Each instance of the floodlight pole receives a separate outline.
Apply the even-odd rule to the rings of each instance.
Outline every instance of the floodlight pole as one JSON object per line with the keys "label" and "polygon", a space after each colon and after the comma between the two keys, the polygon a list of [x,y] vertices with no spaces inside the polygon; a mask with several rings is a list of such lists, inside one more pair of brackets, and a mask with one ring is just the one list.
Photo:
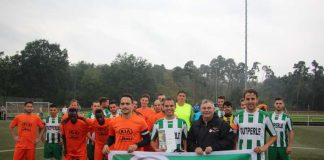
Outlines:
{"label": "floodlight pole", "polygon": [[247,68],[248,70],[247,61],[247,0],[245,0],[245,62],[244,77],[244,90],[248,89],[247,88]]}

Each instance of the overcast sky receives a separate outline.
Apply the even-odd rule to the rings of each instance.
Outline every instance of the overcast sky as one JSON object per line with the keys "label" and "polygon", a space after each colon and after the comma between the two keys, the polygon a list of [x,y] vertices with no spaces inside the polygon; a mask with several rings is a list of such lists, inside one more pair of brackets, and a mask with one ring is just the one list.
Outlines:
{"label": "overcast sky", "polygon": [[[18,51],[23,50],[27,42],[39,39],[45,39],[52,43],[59,43],[62,49],[67,48],[70,62],[75,63],[82,60],[97,64],[110,64],[118,53],[127,52],[144,58],[154,64],[164,64],[166,68],[171,69],[176,66],[183,66],[188,60],[193,60],[198,68],[202,64],[209,64],[212,59],[220,55],[226,58],[232,58],[237,62],[244,62],[244,0],[104,0],[100,1],[90,0],[0,0],[0,51],[4,51],[6,55],[11,55]],[[248,0],[248,60],[250,67],[252,62],[257,61],[264,65],[270,65],[278,77],[293,71],[293,65],[302,59],[308,66],[314,59],[324,66],[324,0]]]}

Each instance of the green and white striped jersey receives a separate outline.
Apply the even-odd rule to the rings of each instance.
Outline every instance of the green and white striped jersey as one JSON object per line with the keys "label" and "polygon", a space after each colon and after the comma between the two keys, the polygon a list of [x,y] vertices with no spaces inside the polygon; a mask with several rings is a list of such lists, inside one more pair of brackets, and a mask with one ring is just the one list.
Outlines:
{"label": "green and white striped jersey", "polygon": [[[86,118],[91,119],[95,119],[95,114],[92,112],[88,112],[85,117]],[[90,145],[88,144],[93,145],[95,144],[91,141],[91,140],[87,138],[87,144]],[[94,133],[90,133],[92,138],[96,139],[95,138],[95,133],[93,132]],[[105,115],[105,112],[104,113]]]}
{"label": "green and white striped jersey", "polygon": [[[234,122],[238,127],[238,141],[237,146],[239,150],[248,149],[253,149],[257,147],[258,146],[262,146],[265,144],[266,132],[267,130],[270,135],[271,136],[275,136],[276,132],[272,123],[267,113],[261,110],[257,109],[254,113],[250,113],[245,110],[241,112],[237,113],[236,118],[235,116]],[[265,160],[265,156],[264,152],[261,154],[252,153],[252,159],[263,160]]]}
{"label": "green and white striped jersey", "polygon": [[288,145],[288,133],[293,130],[292,125],[292,124],[291,120],[289,116],[283,113],[277,114],[275,112],[270,115],[272,116],[270,116],[277,134],[277,141],[271,146],[278,147],[287,147]]}
{"label": "green and white striped jersey", "polygon": [[225,114],[225,112],[220,110],[216,110],[215,112],[218,116],[219,118],[223,118],[223,117]]}
{"label": "green and white striped jersey", "polygon": [[[95,114],[92,112],[88,112],[85,117],[85,118],[94,119],[95,119]],[[104,112],[103,112],[105,117],[109,118],[110,116],[110,111],[108,114],[108,112],[104,110]]]}
{"label": "green and white striped jersey", "polygon": [[58,143],[62,142],[60,131],[60,127],[61,117],[56,116],[58,117],[52,118],[51,116],[47,116],[43,121],[45,125],[46,129],[46,143]]}
{"label": "green and white striped jersey", "polygon": [[172,120],[168,120],[165,118],[156,121],[153,127],[151,135],[151,140],[153,141],[157,139],[158,137],[159,145],[160,147],[163,142],[166,147],[166,152],[174,152],[175,149],[182,149],[181,146],[182,140],[188,139],[187,138],[187,127],[186,123],[183,119],[175,118]]}

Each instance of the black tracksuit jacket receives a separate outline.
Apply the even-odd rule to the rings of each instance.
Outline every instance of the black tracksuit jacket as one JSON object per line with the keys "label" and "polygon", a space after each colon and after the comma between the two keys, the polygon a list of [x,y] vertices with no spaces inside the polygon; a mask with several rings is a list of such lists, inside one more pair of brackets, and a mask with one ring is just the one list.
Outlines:
{"label": "black tracksuit jacket", "polygon": [[188,142],[188,151],[190,152],[194,152],[197,147],[201,147],[204,151],[206,147],[211,146],[213,150],[213,151],[226,150],[230,150],[234,148],[234,134],[230,127],[228,123],[219,118],[216,114],[214,114],[213,119],[206,123],[202,120],[202,117],[198,120],[193,123],[189,131],[187,140]]}

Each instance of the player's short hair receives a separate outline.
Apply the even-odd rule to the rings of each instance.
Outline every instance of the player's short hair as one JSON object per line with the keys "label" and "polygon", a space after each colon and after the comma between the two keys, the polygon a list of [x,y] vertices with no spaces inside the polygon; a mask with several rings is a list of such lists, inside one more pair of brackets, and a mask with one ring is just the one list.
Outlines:
{"label": "player's short hair", "polygon": [[79,104],[78,101],[79,100],[73,99],[70,101],[70,105],[71,104],[74,102],[77,102],[75,103]]}
{"label": "player's short hair", "polygon": [[168,97],[163,100],[165,101],[160,103],[164,103],[166,101],[173,101],[174,102],[173,98],[169,97]]}
{"label": "player's short hair", "polygon": [[52,104],[48,107],[51,108],[57,108],[57,105],[56,104]]}
{"label": "player's short hair", "polygon": [[109,104],[116,104],[117,106],[117,101],[115,100],[111,100]]}
{"label": "player's short hair", "polygon": [[217,100],[218,99],[224,99],[225,101],[225,96],[218,96]]}
{"label": "player's short hair", "polygon": [[187,94],[188,93],[183,90],[181,90],[177,92],[177,96],[178,95],[181,93],[185,94],[186,96]]}
{"label": "player's short hair", "polygon": [[211,100],[207,99],[203,99],[200,106],[204,105],[202,104],[211,103],[214,107],[214,102]]}
{"label": "player's short hair", "polygon": [[123,94],[120,98],[121,99],[125,97],[130,98],[132,103],[133,103],[134,98],[133,97],[131,94],[127,93]]}
{"label": "player's short hair", "polygon": [[101,114],[99,113],[103,114],[103,110],[101,109],[96,109],[95,112],[95,114]]}
{"label": "player's short hair", "polygon": [[94,103],[99,103],[100,105],[100,102],[96,100],[92,102],[92,106]]}
{"label": "player's short hair", "polygon": [[25,106],[28,104],[32,104],[33,106],[33,101],[27,101],[24,103],[24,107]]}
{"label": "player's short hair", "polygon": [[229,101],[225,101],[224,103],[224,107],[225,105],[228,106],[232,107],[232,103]]}
{"label": "player's short hair", "polygon": [[283,101],[283,98],[281,97],[277,97],[276,96],[275,101],[279,100]]}
{"label": "player's short hair", "polygon": [[256,90],[252,89],[248,89],[244,91],[243,96],[245,99],[245,95],[248,93],[252,93],[255,94],[258,99],[258,94]]}
{"label": "player's short hair", "polygon": [[100,105],[102,105],[102,103],[106,102],[108,99],[105,97],[100,97],[99,100]]}
{"label": "player's short hair", "polygon": [[142,95],[141,98],[142,100],[142,98],[146,98],[150,99],[150,98],[149,94],[146,93]]}
{"label": "player's short hair", "polygon": [[241,97],[240,102],[243,102],[244,100],[244,98],[242,98]]}

